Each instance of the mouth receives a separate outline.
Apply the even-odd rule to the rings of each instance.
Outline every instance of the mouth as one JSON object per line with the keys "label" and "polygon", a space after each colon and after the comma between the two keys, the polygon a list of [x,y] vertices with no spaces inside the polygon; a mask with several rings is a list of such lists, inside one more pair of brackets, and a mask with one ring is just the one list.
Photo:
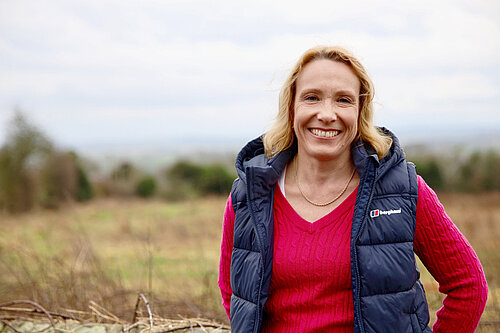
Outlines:
{"label": "mouth", "polygon": [[313,129],[309,129],[309,130],[313,135],[324,138],[332,138],[340,134],[340,131],[338,130],[323,130],[315,128],[311,128]]}

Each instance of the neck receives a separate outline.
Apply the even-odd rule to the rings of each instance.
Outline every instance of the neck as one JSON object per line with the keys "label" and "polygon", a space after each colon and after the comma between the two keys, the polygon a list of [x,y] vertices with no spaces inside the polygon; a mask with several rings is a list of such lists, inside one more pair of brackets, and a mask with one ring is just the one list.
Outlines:
{"label": "neck", "polygon": [[339,180],[343,181],[349,177],[355,167],[349,154],[344,155],[334,160],[320,160],[302,157],[303,155],[298,152],[295,158],[294,168],[297,168],[297,176],[305,183],[320,186]]}

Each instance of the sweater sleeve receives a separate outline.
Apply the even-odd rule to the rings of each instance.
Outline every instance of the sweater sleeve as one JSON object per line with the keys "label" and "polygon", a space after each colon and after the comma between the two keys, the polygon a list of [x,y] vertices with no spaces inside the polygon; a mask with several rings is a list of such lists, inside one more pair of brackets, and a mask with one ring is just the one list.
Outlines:
{"label": "sweater sleeve", "polygon": [[231,195],[229,195],[224,212],[223,223],[223,228],[221,246],[221,253],[219,267],[219,273],[218,284],[220,288],[222,296],[222,303],[229,318],[230,318],[230,301],[232,293],[230,282],[230,272],[231,258],[233,246],[233,242],[234,224],[235,214],[233,209]]}
{"label": "sweater sleeve", "polygon": [[439,284],[439,291],[447,295],[443,301],[443,305],[437,312],[437,319],[433,327],[433,333],[456,332],[474,332],[477,326],[485,306],[488,292],[485,276],[478,257],[466,239],[445,212],[435,193],[419,175],[418,177],[418,190],[417,217],[414,247],[416,253],[431,274]]}

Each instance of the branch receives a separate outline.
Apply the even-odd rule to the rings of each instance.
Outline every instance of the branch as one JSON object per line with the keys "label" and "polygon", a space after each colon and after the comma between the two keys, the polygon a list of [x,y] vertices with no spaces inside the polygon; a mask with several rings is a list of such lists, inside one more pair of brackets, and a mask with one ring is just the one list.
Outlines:
{"label": "branch", "polygon": [[[39,314],[43,314],[45,313],[37,309],[23,308],[12,308],[0,306],[0,311],[13,312],[22,312]],[[57,313],[56,312],[48,311],[49,314],[55,317],[59,317],[63,319],[69,319],[82,322],[82,323],[86,323],[87,321],[77,317],[69,315]]]}
{"label": "branch", "polygon": [[22,304],[28,304],[33,306],[37,308],[43,312],[47,317],[49,320],[51,325],[54,330],[54,332],[57,332],[54,321],[51,315],[47,310],[37,303],[32,301],[26,300],[16,300],[1,304],[0,303],[0,308],[7,307],[11,305]]}
{"label": "branch", "polygon": [[137,300],[133,317],[132,321],[134,324],[137,318],[137,313],[139,306],[141,298],[142,300],[146,306],[149,316],[150,327],[150,331],[153,327],[153,318],[149,303],[148,301],[142,293],[139,293],[138,296]]}
{"label": "branch", "polygon": [[95,313],[101,317],[115,322],[115,323],[124,324],[124,322],[119,318],[115,315],[104,308],[93,301],[90,301],[90,303],[89,308]]}
{"label": "branch", "polygon": [[205,328],[203,327],[218,328],[227,328],[223,325],[210,324],[204,323],[203,325],[200,323],[196,323],[192,324],[183,326],[176,327],[161,331],[154,332],[157,333],[162,333],[173,332],[179,330],[185,329],[189,329],[193,327],[198,327]]}
{"label": "branch", "polygon": [[6,326],[13,330],[14,332],[18,333],[22,333],[7,322],[3,320],[0,320],[1,323]]}

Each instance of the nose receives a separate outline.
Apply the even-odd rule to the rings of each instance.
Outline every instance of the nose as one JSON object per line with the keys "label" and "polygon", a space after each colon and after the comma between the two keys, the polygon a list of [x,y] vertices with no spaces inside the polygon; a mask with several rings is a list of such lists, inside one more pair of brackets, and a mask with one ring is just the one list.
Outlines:
{"label": "nose", "polygon": [[317,115],[317,119],[325,123],[328,123],[333,122],[337,120],[337,112],[335,106],[331,103],[327,101],[325,101],[319,108]]}

